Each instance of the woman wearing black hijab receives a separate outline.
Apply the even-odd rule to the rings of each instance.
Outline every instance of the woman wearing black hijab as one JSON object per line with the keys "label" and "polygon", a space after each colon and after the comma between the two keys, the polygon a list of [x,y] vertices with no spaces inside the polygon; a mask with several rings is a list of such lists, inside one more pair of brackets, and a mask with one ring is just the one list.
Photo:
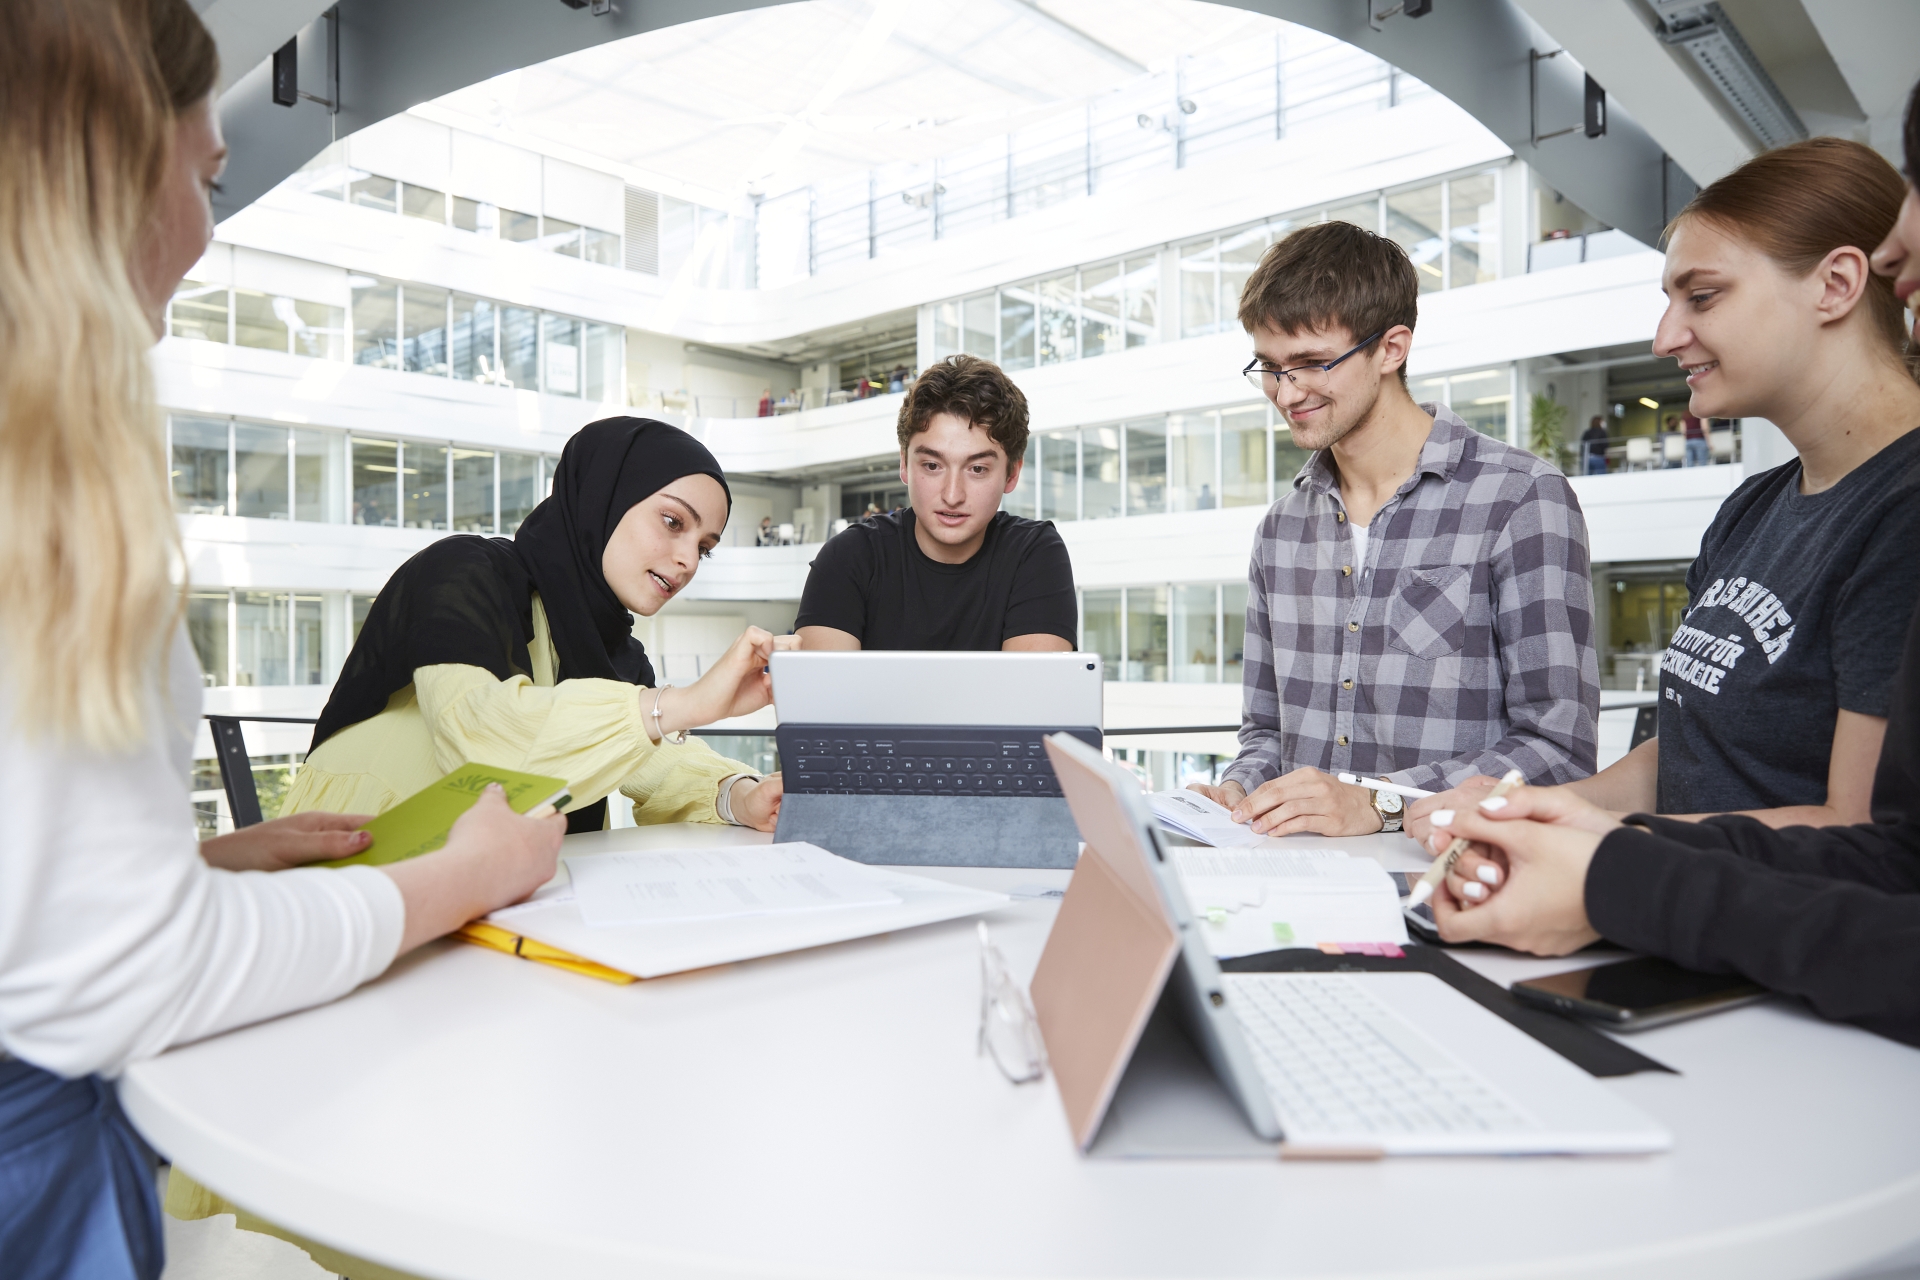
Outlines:
{"label": "woman wearing black hijab", "polygon": [[636,822],[723,821],[772,830],[782,794],[778,774],[765,779],[695,741],[673,745],[679,731],[755,710],[771,700],[765,664],[779,641],[751,627],[696,684],[657,690],[652,664],[632,632],[632,614],[650,616],[686,586],[724,529],[732,504],[723,473],[710,452],[688,434],[658,421],[622,417],[589,424],[572,437],[562,453],[551,492],[510,539],[467,535],[443,538],[405,562],[378,595],[318,724],[308,758],[289,791],[284,812],[380,813],[468,760],[566,779],[572,790],[569,831],[599,830],[605,825],[607,795],[618,790],[634,800]]}

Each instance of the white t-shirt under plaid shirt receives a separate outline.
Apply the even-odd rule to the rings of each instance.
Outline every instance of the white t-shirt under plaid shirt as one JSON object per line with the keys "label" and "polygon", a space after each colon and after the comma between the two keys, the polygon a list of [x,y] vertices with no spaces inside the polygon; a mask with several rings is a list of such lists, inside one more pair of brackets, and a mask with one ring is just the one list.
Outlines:
{"label": "white t-shirt under plaid shirt", "polygon": [[1582,512],[1567,479],[1546,461],[1475,431],[1445,406],[1422,404],[1435,420],[1414,473],[1370,520],[1367,563],[1356,564],[1354,540],[1327,451],[1316,452],[1262,522],[1250,568],[1240,754],[1223,775],[1248,790],[1299,767],[1355,772],[1437,791],[1470,776],[1518,768],[1531,784],[1563,783],[1594,772],[1599,688],[1588,543]]}

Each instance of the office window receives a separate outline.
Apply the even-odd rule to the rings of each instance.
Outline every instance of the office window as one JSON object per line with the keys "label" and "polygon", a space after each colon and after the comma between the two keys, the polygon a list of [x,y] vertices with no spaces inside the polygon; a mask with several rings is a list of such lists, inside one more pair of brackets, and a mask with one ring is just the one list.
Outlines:
{"label": "office window", "polygon": [[1080,650],[1099,654],[1103,662],[1105,680],[1119,680],[1124,677],[1121,649],[1123,592],[1119,590],[1090,590],[1082,593],[1082,617]]}
{"label": "office window", "polygon": [[1125,284],[1126,346],[1131,348],[1156,342],[1159,336],[1158,295],[1160,266],[1158,254],[1125,260],[1124,268]]}
{"label": "office window", "polygon": [[964,303],[958,299],[950,299],[936,305],[934,311],[934,345],[936,358],[943,358],[963,351],[961,317]]}
{"label": "office window", "polygon": [[1300,447],[1294,443],[1291,429],[1287,426],[1283,415],[1276,415],[1277,420],[1273,434],[1273,486],[1276,496],[1284,491],[1285,487],[1290,486],[1312,456],[1312,451]]}
{"label": "office window", "polygon": [[371,367],[396,370],[402,368],[399,329],[399,288],[396,283],[364,277],[353,277],[352,320],[354,332],[354,363]]}
{"label": "office window", "polygon": [[449,452],[448,446],[405,442],[402,446],[403,472],[403,525],[408,528],[443,530],[448,529],[448,480]]}
{"label": "office window", "polygon": [[377,596],[355,595],[350,596],[350,616],[353,641],[357,641]]}
{"label": "office window", "polygon": [[235,592],[234,614],[235,621],[234,677],[237,687],[289,685],[290,620],[288,615],[290,598],[283,593]]}
{"label": "office window", "polygon": [[1168,588],[1164,586],[1126,588],[1126,658],[1124,679],[1128,681],[1165,682],[1168,678]]}
{"label": "office window", "polygon": [[234,468],[237,514],[245,517],[289,520],[289,433],[288,428],[236,423],[234,427]]}
{"label": "office window", "polygon": [[456,532],[486,534],[495,533],[494,505],[495,461],[492,451],[471,450],[454,447],[451,451],[453,486],[453,528]]}
{"label": "office window", "polygon": [[1444,285],[1444,255],[1446,246],[1442,233],[1442,184],[1437,184],[1391,195],[1385,199],[1387,235],[1405,249],[1414,266],[1421,293],[1439,291]]}
{"label": "office window", "polygon": [[607,404],[621,403],[623,388],[623,354],[624,328],[617,326],[583,322],[577,327],[582,345],[581,364],[584,398],[592,402]]}
{"label": "office window", "polygon": [[539,237],[539,219],[536,215],[500,208],[497,212],[499,238],[506,240],[525,243],[538,241]]}
{"label": "office window", "polygon": [[[1166,476],[1169,511],[1209,510],[1221,505],[1215,484],[1217,450],[1215,413],[1170,414],[1165,426]],[[1129,479],[1133,475],[1130,460]]]}
{"label": "office window", "polygon": [[1121,325],[1124,296],[1124,281],[1119,262],[1112,262],[1084,268],[1080,271],[1081,330],[1081,356],[1092,357],[1123,349],[1124,335]]}
{"label": "office window", "polygon": [[176,288],[170,304],[170,334],[175,337],[224,343],[229,342],[229,291],[226,285],[205,284],[184,279]]}
{"label": "office window", "polygon": [[401,198],[401,210],[405,215],[444,225],[446,221],[446,196],[439,191],[408,183],[403,186]]}
{"label": "office window", "polygon": [[581,256],[583,260],[602,265],[621,266],[621,237],[617,234],[592,228],[581,228]]}
{"label": "office window", "polygon": [[1111,427],[1086,428],[1081,433],[1081,519],[1115,518],[1122,514],[1120,450],[1121,428]]}
{"label": "office window", "polygon": [[547,216],[543,222],[543,229],[539,245],[549,251],[576,258],[581,257],[581,227],[577,224]]}
{"label": "office window", "polygon": [[1248,583],[1234,582],[1222,585],[1222,644],[1223,662],[1221,679],[1226,682],[1241,683],[1244,673],[1244,657],[1248,599]]}
{"label": "office window", "polygon": [[1125,472],[1126,480],[1126,515],[1164,513],[1168,508],[1168,459],[1167,428],[1164,418],[1128,424],[1124,431],[1126,446]]}
{"label": "office window", "polygon": [[1496,173],[1487,173],[1452,180],[1448,185],[1449,215],[1449,242],[1448,287],[1455,288],[1493,280],[1498,276],[1500,227]]}
{"label": "office window", "polygon": [[532,390],[539,390],[538,335],[539,312],[528,309],[500,307],[500,364],[506,386]]}
{"label": "office window", "polygon": [[1219,645],[1218,592],[1215,585],[1178,585],[1172,588],[1169,627],[1170,675],[1171,681],[1186,683],[1210,683],[1218,680]]}
{"label": "office window", "polygon": [[1685,587],[1685,565],[1676,565],[1602,574],[1597,595],[1606,597],[1607,622],[1600,660],[1603,688],[1641,690],[1658,689],[1660,659],[1690,602]]}
{"label": "office window", "polygon": [[550,495],[559,458],[553,455],[541,455],[541,481],[539,494],[542,501]]}
{"label": "office window", "polygon": [[186,607],[186,621],[189,637],[200,663],[206,687],[226,687],[229,683],[229,592],[196,591],[189,594]]}
{"label": "office window", "polygon": [[451,337],[449,359],[452,377],[461,381],[488,382],[493,380],[498,368],[495,347],[497,308],[488,300],[454,292],[451,296]]}
{"label": "office window", "polygon": [[405,325],[403,353],[405,371],[424,373],[445,377],[448,373],[448,294],[446,290],[418,284],[407,284],[403,292],[404,321]]}
{"label": "office window", "polygon": [[539,455],[513,452],[500,452],[498,461],[500,501],[499,533],[512,536],[543,496],[541,471]]}
{"label": "office window", "polygon": [[294,518],[301,521],[334,522],[340,520],[340,476],[342,460],[341,439],[336,434],[315,428],[294,428],[293,433],[293,498]]}
{"label": "office window", "polygon": [[1031,285],[1005,287],[999,293],[1000,366],[1008,371],[1032,368],[1035,362],[1035,300]]}
{"label": "office window", "polygon": [[1259,263],[1274,238],[1275,229],[1265,225],[1248,228],[1223,236],[1219,248],[1220,272],[1220,328],[1225,331],[1237,327],[1237,317],[1240,300],[1247,280]]}
{"label": "office window", "polygon": [[1326,214],[1326,221],[1346,221],[1377,233],[1381,231],[1380,222],[1379,201],[1377,197],[1370,197],[1364,200],[1356,201],[1329,209]]}
{"label": "office window", "polygon": [[963,314],[963,349],[967,353],[997,362],[998,352],[996,334],[996,295],[991,292],[965,299]]}
{"label": "office window", "polygon": [[493,205],[464,197],[454,196],[451,201],[450,212],[450,224],[457,229],[484,235],[494,235],[497,230],[497,211]]}
{"label": "office window", "polygon": [[1269,500],[1268,479],[1267,406],[1253,405],[1222,410],[1220,418],[1221,506],[1265,505]]}
{"label": "office window", "polygon": [[397,210],[398,184],[394,179],[370,175],[353,182],[349,187],[348,199],[350,203],[364,207],[390,213]]}
{"label": "office window", "polygon": [[288,325],[276,312],[276,303],[291,302],[252,290],[234,289],[233,294],[234,333],[236,345],[246,347],[284,352],[290,350]]}
{"label": "office window", "polygon": [[1447,400],[1447,378],[1443,375],[1414,378],[1410,378],[1407,385],[1410,396],[1416,404],[1445,404]]}
{"label": "office window", "polygon": [[1476,430],[1495,439],[1507,440],[1512,401],[1508,368],[1500,367],[1450,375],[1449,381],[1449,402],[1455,413]]}
{"label": "office window", "polygon": [[1037,498],[1038,462],[1039,444],[1038,437],[1029,436],[1025,459],[1020,471],[1014,490],[1002,499],[1002,509],[1022,518],[1035,519],[1035,503]]}
{"label": "office window", "polygon": [[291,330],[291,353],[312,358],[340,361],[347,357],[346,308],[326,304],[285,298],[274,298],[275,313]]}
{"label": "office window", "polygon": [[352,523],[358,525],[399,527],[399,451],[397,442],[354,437],[350,440],[352,499]]}
{"label": "office window", "polygon": [[1076,308],[1077,304],[1076,272],[1071,270],[1037,282],[1036,293],[1039,304],[1039,331],[1038,364],[1047,365],[1076,359],[1079,354]]}
{"label": "office window", "polygon": [[1182,337],[1189,337],[1213,333],[1219,329],[1217,240],[1209,237],[1180,247],[1178,262]]}
{"label": "office window", "polygon": [[229,425],[227,419],[206,419],[176,416],[170,419],[171,450],[170,473],[176,511],[182,514],[227,514],[229,466]]}
{"label": "office window", "polygon": [[542,378],[540,389],[549,394],[578,397],[581,393],[580,322],[569,317],[547,314],[542,317]]}
{"label": "office window", "polygon": [[291,684],[314,686],[326,683],[324,647],[324,601],[321,596],[295,594],[292,598],[293,637],[294,641]]}
{"label": "office window", "polygon": [[1036,437],[1029,445],[1030,454],[1037,452],[1041,467],[1040,494],[1041,509],[1038,518],[1059,521],[1079,519],[1079,432],[1074,430],[1052,432]]}

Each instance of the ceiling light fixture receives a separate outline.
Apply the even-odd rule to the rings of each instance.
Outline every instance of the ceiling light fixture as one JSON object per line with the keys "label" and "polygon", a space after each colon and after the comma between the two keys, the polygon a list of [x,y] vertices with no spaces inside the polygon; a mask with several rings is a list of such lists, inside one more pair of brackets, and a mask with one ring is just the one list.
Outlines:
{"label": "ceiling light fixture", "polygon": [[1658,402],[1648,397],[1643,396],[1637,399],[1639,404],[1651,410],[1658,410],[1660,406]]}
{"label": "ceiling light fixture", "polygon": [[1692,0],[1652,0],[1652,5],[1661,20],[1661,39],[1691,58],[1743,122],[1768,149],[1809,137],[1808,130],[1720,5]]}

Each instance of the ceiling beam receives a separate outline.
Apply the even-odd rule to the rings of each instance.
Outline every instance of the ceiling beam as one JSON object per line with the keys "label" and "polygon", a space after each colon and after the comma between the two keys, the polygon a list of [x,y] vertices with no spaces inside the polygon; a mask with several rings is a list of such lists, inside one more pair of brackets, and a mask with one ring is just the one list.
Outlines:
{"label": "ceiling beam", "polygon": [[1903,163],[1901,137],[1905,103],[1919,71],[1914,52],[1920,49],[1920,5],[1910,0],[1815,0],[1804,8],[1867,119],[1870,144],[1897,165]]}

